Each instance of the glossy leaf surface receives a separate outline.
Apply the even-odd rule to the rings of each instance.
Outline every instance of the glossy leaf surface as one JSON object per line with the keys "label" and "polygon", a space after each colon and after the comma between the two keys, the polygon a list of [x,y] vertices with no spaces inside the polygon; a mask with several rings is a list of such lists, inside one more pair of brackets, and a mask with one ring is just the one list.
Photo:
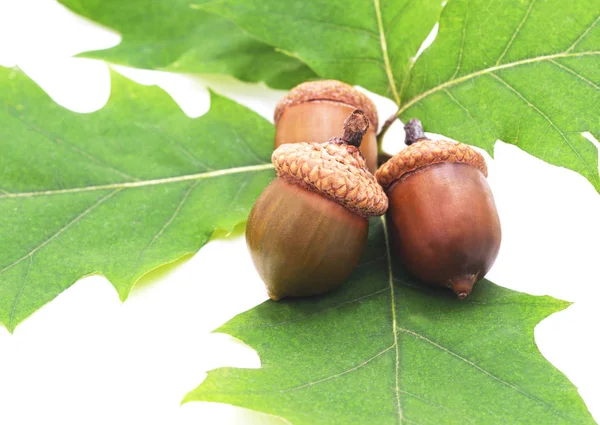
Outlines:
{"label": "glossy leaf surface", "polygon": [[0,161],[0,320],[10,331],[21,321],[83,276],[102,273],[113,283],[122,299],[126,298],[131,288],[140,277],[152,269],[196,251],[206,243],[215,229],[230,229],[245,220],[254,201],[273,176],[270,154],[272,149],[273,127],[258,115],[231,101],[213,94],[211,108],[207,115],[194,119],[188,118],[160,88],[141,86],[116,74],[113,78],[113,94],[107,106],[94,114],[76,114],[57,105],[19,70],[0,68],[0,138],[3,149]]}
{"label": "glossy leaf surface", "polygon": [[121,33],[123,39],[119,45],[106,50],[86,53],[86,57],[102,59],[118,64],[147,69],[159,69],[178,72],[231,75],[243,81],[254,82],[262,81],[274,88],[289,88],[304,81],[316,78],[314,72],[303,63],[258,40],[228,20],[207,11],[195,8],[187,0],[127,0],[59,0],[74,12]]}
{"label": "glossy leaf surface", "polygon": [[480,281],[468,299],[460,303],[451,291],[428,288],[416,282],[399,267],[390,267],[384,227],[380,219],[373,219],[368,247],[362,263],[347,284],[339,290],[323,297],[277,302],[268,301],[238,316],[217,330],[234,336],[257,350],[262,362],[261,369],[222,368],[210,372],[205,382],[186,396],[186,401],[212,401],[228,403],[282,417],[294,425],[311,424],[437,424],[595,424],[573,385],[541,355],[534,342],[534,326],[545,317],[566,307],[568,303],[548,297],[535,297],[499,287],[488,281]]}

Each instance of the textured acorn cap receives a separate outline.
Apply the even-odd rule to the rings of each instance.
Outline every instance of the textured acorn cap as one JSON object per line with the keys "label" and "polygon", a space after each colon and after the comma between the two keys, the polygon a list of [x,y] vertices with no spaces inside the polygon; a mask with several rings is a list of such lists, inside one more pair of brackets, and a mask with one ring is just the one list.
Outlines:
{"label": "textured acorn cap", "polygon": [[485,160],[482,155],[467,145],[457,142],[442,140],[434,141],[427,139],[422,139],[407,147],[394,156],[379,168],[375,175],[377,180],[382,187],[387,190],[394,182],[403,176],[420,168],[441,163],[460,163],[470,165],[475,167],[481,171],[486,178],[487,176],[487,166]]}
{"label": "textured acorn cap", "polygon": [[328,198],[364,217],[384,215],[388,206],[387,196],[372,174],[368,171],[365,160],[357,147],[343,143],[327,142],[325,143],[299,143],[282,145],[273,152],[272,161],[277,172],[277,176]]}
{"label": "textured acorn cap", "polygon": [[277,104],[274,115],[275,124],[279,121],[286,108],[296,105],[312,101],[330,101],[342,103],[364,111],[371,124],[373,129],[376,131],[378,127],[378,119],[376,107],[372,101],[364,94],[353,87],[349,85],[336,80],[323,80],[302,83],[294,88],[284,97]]}

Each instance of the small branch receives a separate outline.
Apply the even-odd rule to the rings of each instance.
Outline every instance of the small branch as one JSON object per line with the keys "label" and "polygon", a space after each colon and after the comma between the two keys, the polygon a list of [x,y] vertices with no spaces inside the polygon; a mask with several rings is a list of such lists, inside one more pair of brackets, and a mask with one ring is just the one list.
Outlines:
{"label": "small branch", "polygon": [[405,145],[410,145],[423,139],[428,139],[424,132],[422,124],[419,119],[411,119],[404,127],[406,133],[405,140]]}
{"label": "small branch", "polygon": [[360,147],[363,137],[370,125],[369,121],[364,112],[359,109],[355,109],[352,113],[344,122],[342,134],[340,139],[345,143],[356,147]]}

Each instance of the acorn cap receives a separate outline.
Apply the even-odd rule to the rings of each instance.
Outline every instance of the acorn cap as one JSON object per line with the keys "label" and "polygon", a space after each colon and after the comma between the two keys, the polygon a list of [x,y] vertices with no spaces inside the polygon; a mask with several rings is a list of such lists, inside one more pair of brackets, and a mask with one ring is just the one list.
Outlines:
{"label": "acorn cap", "polygon": [[294,88],[284,97],[277,104],[274,115],[275,125],[279,121],[286,108],[296,105],[312,101],[330,101],[342,103],[364,111],[371,124],[373,129],[377,132],[378,124],[378,119],[376,107],[372,101],[364,94],[353,87],[349,85],[336,80],[323,80],[302,83]]}
{"label": "acorn cap", "polygon": [[365,160],[357,147],[344,143],[326,142],[324,143],[299,143],[282,145],[273,152],[272,161],[277,172],[277,176],[287,181],[324,196],[366,218],[371,216],[384,214],[388,206],[387,196],[372,174],[368,171]]}
{"label": "acorn cap", "polygon": [[382,187],[386,190],[396,181],[403,176],[420,168],[441,163],[460,163],[470,165],[475,167],[481,171],[486,178],[487,176],[487,166],[485,160],[482,155],[469,146],[458,142],[443,140],[434,141],[427,139],[422,139],[407,147],[394,156],[379,168],[375,175],[377,180]]}

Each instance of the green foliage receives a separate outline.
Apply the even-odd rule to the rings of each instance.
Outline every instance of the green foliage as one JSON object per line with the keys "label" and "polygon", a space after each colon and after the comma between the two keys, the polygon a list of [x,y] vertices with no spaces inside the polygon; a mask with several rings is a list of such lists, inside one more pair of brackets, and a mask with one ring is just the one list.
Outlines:
{"label": "green foliage", "polygon": [[[323,78],[338,78],[390,97],[400,106],[399,115],[405,121],[418,116],[423,122],[426,129],[486,149],[490,154],[497,139],[513,144],[547,162],[580,172],[600,191],[597,148],[582,136],[582,132],[600,133],[600,116],[594,111],[600,100],[600,3],[596,0],[569,2],[561,0],[517,0],[507,5],[506,0],[450,0],[441,15],[439,34],[431,47],[411,66],[411,59],[438,17],[439,3],[377,0],[367,3],[360,1],[309,0],[292,6],[276,0],[224,0],[217,2],[207,2],[207,8],[225,16],[261,39],[293,54],[303,60]],[[387,40],[387,53],[382,48],[381,39]],[[381,26],[376,17],[381,10]]]}
{"label": "green foliage", "polygon": [[415,64],[404,97],[407,101],[400,107],[400,115],[404,120],[418,115],[428,129],[483,148],[491,153],[496,139],[511,143],[549,163],[571,169],[584,175],[599,191],[598,150],[580,134],[586,130],[598,136],[600,132],[600,115],[596,111],[600,98],[600,27],[596,25],[600,19],[600,2],[593,0],[566,2],[559,0],[524,0],[512,2],[509,8],[504,0],[486,1],[453,0],[444,10],[437,39]]}
{"label": "green foliage", "polygon": [[0,67],[0,137],[3,149],[0,162],[0,322],[12,331],[19,322],[82,277],[91,274],[103,274],[113,283],[121,298],[125,299],[134,283],[148,271],[196,251],[206,243],[215,229],[230,229],[245,220],[254,201],[274,175],[269,161],[273,137],[273,127],[254,113],[229,100],[213,94],[210,113],[198,119],[189,119],[161,89],[141,86],[115,74],[113,78],[113,94],[107,106],[100,111],[89,115],[74,114],[57,105],[20,71]]}
{"label": "green foliage", "polygon": [[216,2],[208,0],[195,0],[194,4],[227,17],[260,39],[301,59],[313,69],[320,77],[337,79],[362,86],[370,90],[393,99],[399,104],[399,93],[420,46],[439,18],[442,0],[422,0],[417,2],[408,0],[375,0],[367,2],[356,0],[311,0],[300,2],[284,2],[277,0],[224,0]]}
{"label": "green foliage", "polygon": [[[277,0],[196,0],[191,4],[180,2],[167,6],[159,2],[149,7],[141,0],[135,2],[62,0],[77,12],[124,32],[125,42],[114,49],[97,53],[96,57],[151,67],[164,66],[182,56],[176,63],[183,64],[186,71],[203,72],[226,72],[243,79],[264,78],[264,71],[289,70],[279,62],[280,54],[263,58],[256,51],[283,52],[306,63],[320,78],[336,78],[394,99],[399,106],[398,116],[405,121],[418,116],[426,129],[486,149],[491,155],[497,139],[513,144],[547,162],[573,170],[583,175],[599,190],[598,149],[582,136],[582,132],[600,133],[600,117],[594,111],[600,100],[600,3],[596,0],[582,0],[575,3],[558,0],[517,0],[508,7],[504,0],[451,0],[443,10],[440,0],[408,1],[375,0],[368,3],[356,0],[310,0],[290,3]],[[439,34],[431,47],[414,62],[419,47],[438,19],[440,23]],[[230,20],[250,33],[262,47],[251,48],[228,38],[243,34]],[[251,54],[252,65],[261,64],[260,71],[249,66],[241,51]],[[202,42],[189,43],[190,33],[201,34]],[[219,69],[208,69],[217,55]],[[216,26],[228,26],[221,32],[212,28]],[[211,12],[219,14],[228,20],[216,18]],[[290,86],[294,79],[283,78]],[[220,66],[227,56],[227,66]],[[300,62],[285,57],[296,65]]]}
{"label": "green foliage", "polygon": [[[60,0],[74,11],[123,33],[123,42],[114,48],[86,55],[121,64],[182,72],[230,74],[245,81],[264,81],[272,87],[287,88],[310,78],[336,78],[394,99],[400,119],[421,118],[427,129],[491,151],[497,138],[512,144],[548,162],[580,172],[600,191],[597,150],[580,132],[600,133],[600,118],[594,109],[600,100],[600,3],[596,0],[514,0],[451,0],[444,9],[440,0],[372,0],[307,0],[299,3],[276,0],[132,0]],[[159,88],[144,88],[115,75],[111,102],[97,114],[77,115],[60,108],[18,70],[0,69],[0,138],[4,152],[0,157],[0,320],[9,330],[84,275],[105,274],[123,300],[142,274],[201,248],[217,228],[229,230],[245,219],[254,200],[274,175],[269,161],[274,128],[243,107],[213,94],[210,112],[197,120],[186,117]],[[340,290],[322,297],[263,304],[237,317],[220,329],[252,345],[260,354],[264,366],[257,370],[228,368],[216,370],[185,399],[225,402],[287,418],[295,424],[531,424],[594,423],[573,385],[541,356],[534,343],[533,328],[540,320],[568,305],[548,297],[533,297],[480,281],[468,301],[459,303],[449,291],[431,289],[414,282],[398,264],[392,264],[383,220],[372,221],[369,244],[360,267]],[[421,44],[439,19],[437,40],[414,62]]]}
{"label": "green foliage", "polygon": [[342,289],[323,297],[274,303],[270,301],[236,317],[217,330],[237,337],[257,350],[263,363],[260,369],[221,368],[210,372],[205,382],[186,396],[186,401],[198,400],[224,402],[283,417],[295,425],[371,424],[375,425],[412,424],[594,424],[574,386],[541,355],[535,346],[533,328],[543,318],[566,307],[568,303],[545,297],[535,297],[499,287],[487,281],[480,281],[467,301],[459,302],[451,291],[432,289],[415,282],[399,266],[391,270],[384,226],[381,219],[372,219],[368,251],[360,266]]}
{"label": "green foliage", "polygon": [[59,0],[63,4],[79,14],[94,20],[121,33],[123,38],[121,44],[108,50],[86,53],[86,57],[103,59],[115,63],[134,67],[192,73],[229,74],[241,80],[251,82],[263,81],[271,87],[285,89],[316,77],[313,71],[300,61],[278,51],[273,47],[259,41],[229,21],[211,13],[193,8],[188,0],[127,0]]}

